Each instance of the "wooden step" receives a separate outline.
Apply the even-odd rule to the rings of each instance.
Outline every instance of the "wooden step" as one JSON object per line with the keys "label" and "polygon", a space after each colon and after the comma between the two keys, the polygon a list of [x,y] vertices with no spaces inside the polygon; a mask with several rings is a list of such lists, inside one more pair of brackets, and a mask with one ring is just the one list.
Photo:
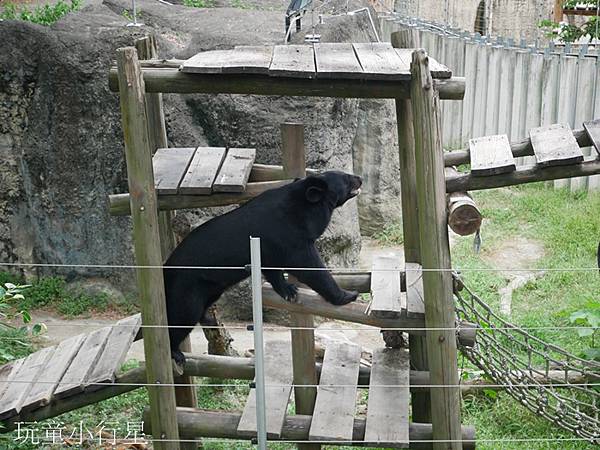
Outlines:
{"label": "wooden step", "polygon": [[[182,72],[202,74],[252,74],[279,77],[308,78],[344,80],[352,79],[371,80],[410,80],[410,65],[414,49],[393,49],[390,43],[364,43],[360,44],[340,43],[318,43],[313,46],[305,45],[249,46],[238,46],[231,50],[220,50],[201,52],[185,61],[179,66]],[[447,67],[430,57],[429,66],[433,78],[450,78],[452,73]]]}
{"label": "wooden step", "polygon": [[403,309],[406,309],[406,295],[401,292],[401,284],[400,275],[402,262],[400,258],[387,256],[378,256],[373,260],[371,279],[371,295],[372,299],[369,308],[369,314],[375,317],[384,318],[397,318],[401,316]]}
{"label": "wooden step", "polygon": [[[265,382],[266,426],[267,438],[272,439],[280,438],[286,415],[293,382],[292,361],[292,354],[290,342],[276,341],[270,341],[265,344],[264,360]],[[237,428],[240,435],[249,436],[256,436],[257,430],[256,389],[252,388],[250,392],[241,418]]]}
{"label": "wooden step", "polygon": [[494,175],[514,171],[516,167],[507,135],[497,135],[493,136],[489,136],[472,139],[469,141],[471,168],[471,172],[473,176],[481,176]]}
{"label": "wooden step", "polygon": [[256,155],[256,150],[247,148],[230,148],[216,177],[213,186],[213,192],[244,192]]}
{"label": "wooden step", "polygon": [[361,351],[360,346],[349,344],[336,343],[326,346],[321,374],[312,421],[309,433],[309,440],[318,441],[351,441],[353,436],[353,430],[357,388]]}
{"label": "wooden step", "polygon": [[596,120],[584,122],[583,124],[584,128],[591,140],[600,157],[600,119],[596,119]]}
{"label": "wooden step", "polygon": [[407,349],[400,349],[383,348],[374,350],[371,370],[365,434],[364,442],[381,446],[392,445],[396,448],[402,447],[407,448],[409,443],[409,389],[410,357]]}
{"label": "wooden step", "polygon": [[155,188],[158,194],[166,195],[177,194],[179,186],[187,170],[189,164],[195,152],[196,148],[160,148],[155,153],[152,160],[153,165]]}
{"label": "wooden step", "polygon": [[568,165],[579,163],[584,159],[583,154],[568,124],[556,124],[547,126],[530,129],[530,136],[532,145],[538,165],[545,166]]}
{"label": "wooden step", "polygon": [[220,147],[198,147],[182,180],[178,192],[183,195],[210,195],[212,192],[212,187],[218,172],[222,164],[226,154],[226,148]]}

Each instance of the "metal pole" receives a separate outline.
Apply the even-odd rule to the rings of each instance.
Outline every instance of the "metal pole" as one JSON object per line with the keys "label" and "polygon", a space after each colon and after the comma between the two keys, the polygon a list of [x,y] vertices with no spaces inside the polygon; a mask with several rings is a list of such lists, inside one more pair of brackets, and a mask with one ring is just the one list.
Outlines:
{"label": "metal pole", "polygon": [[250,237],[252,294],[253,304],[253,328],[255,355],[255,378],[256,400],[257,428],[258,448],[261,450],[266,450],[266,418],[265,395],[264,367],[262,299],[261,255],[260,254],[260,238],[256,238]]}

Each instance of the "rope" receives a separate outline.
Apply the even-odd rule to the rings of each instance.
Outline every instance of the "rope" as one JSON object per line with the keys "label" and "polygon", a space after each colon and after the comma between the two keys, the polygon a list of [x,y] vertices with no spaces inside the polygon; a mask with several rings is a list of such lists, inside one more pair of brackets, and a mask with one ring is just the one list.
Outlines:
{"label": "rope", "polygon": [[[600,393],[594,381],[600,380],[600,363],[578,357],[519,328],[500,317],[459,279],[457,284],[463,289],[455,291],[456,309],[459,318],[474,323],[486,333],[478,333],[475,347],[461,347],[462,353],[476,366],[487,374],[495,383],[504,385],[506,392],[531,411],[583,439],[596,444],[600,444]],[[534,376],[548,377],[550,370],[559,370],[565,373],[564,382],[559,386],[539,383]],[[569,383],[569,374],[579,374],[590,383]],[[534,389],[526,389],[525,385],[537,385]]]}

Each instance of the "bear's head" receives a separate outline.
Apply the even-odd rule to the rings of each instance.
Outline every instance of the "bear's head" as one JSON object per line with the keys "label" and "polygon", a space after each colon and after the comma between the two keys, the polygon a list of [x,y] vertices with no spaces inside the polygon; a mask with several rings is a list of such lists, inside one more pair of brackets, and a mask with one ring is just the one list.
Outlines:
{"label": "bear's head", "polygon": [[321,174],[307,177],[303,180],[305,196],[306,200],[310,203],[327,203],[332,209],[341,206],[350,199],[358,195],[362,184],[362,179],[358,176],[338,171],[328,171]]}

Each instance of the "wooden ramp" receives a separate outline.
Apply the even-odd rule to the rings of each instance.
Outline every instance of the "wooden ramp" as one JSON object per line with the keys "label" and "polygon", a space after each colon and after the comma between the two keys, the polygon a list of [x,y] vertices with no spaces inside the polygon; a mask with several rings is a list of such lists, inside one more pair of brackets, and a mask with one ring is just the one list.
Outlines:
{"label": "wooden ramp", "polygon": [[114,326],[105,327],[88,334],[82,334],[68,339],[55,346],[44,348],[21,360],[17,360],[0,367],[0,420],[12,419],[23,411],[31,411],[45,406],[56,400],[79,394],[101,389],[103,384],[112,383],[141,325],[141,318],[138,314],[118,321]]}
{"label": "wooden ramp", "polygon": [[240,193],[245,191],[256,154],[256,150],[247,148],[233,148],[200,147],[196,148],[162,148],[157,150],[153,157],[153,167],[156,191],[160,195],[190,194],[195,195],[209,195],[213,193],[224,192]]}
{"label": "wooden ramp", "polygon": [[[361,347],[343,342],[334,342],[326,347],[317,393],[316,401],[308,435],[308,441],[330,442],[354,441],[359,369],[361,357]],[[386,349],[377,349],[373,354],[364,441],[371,445],[405,448],[409,443],[409,357],[407,349]],[[292,367],[290,342],[268,342],[265,347],[266,421],[268,439],[283,439],[286,420],[295,416],[288,414],[288,404],[292,390]],[[251,390],[237,428],[240,437],[253,437],[257,434],[255,388]]]}
{"label": "wooden ramp", "polygon": [[[202,52],[183,62],[180,67],[181,72],[203,74],[257,74],[278,77],[326,79],[391,80],[411,80],[410,65],[413,49],[394,49],[390,43],[317,43],[311,45],[243,46],[238,46],[231,50],[221,50]],[[440,79],[448,79],[453,75],[448,68],[430,57],[429,61],[432,77]]]}

